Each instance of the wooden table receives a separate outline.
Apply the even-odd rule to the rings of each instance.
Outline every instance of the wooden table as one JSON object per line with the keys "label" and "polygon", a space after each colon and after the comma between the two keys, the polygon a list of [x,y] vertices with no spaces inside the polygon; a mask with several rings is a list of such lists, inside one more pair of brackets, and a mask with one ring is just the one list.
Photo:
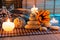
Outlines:
{"label": "wooden table", "polygon": [[0,40],[60,40],[60,34],[48,34],[50,35],[46,34],[48,35],[38,35],[28,36],[24,36],[14,37],[10,37],[0,38]]}

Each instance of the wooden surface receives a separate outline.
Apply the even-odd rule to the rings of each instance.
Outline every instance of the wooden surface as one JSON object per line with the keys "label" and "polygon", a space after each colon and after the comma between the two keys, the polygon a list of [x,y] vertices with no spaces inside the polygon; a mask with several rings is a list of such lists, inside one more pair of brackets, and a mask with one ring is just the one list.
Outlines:
{"label": "wooden surface", "polygon": [[60,34],[51,34],[47,35],[38,35],[28,36],[24,36],[14,37],[10,37],[0,38],[0,40],[60,40]]}

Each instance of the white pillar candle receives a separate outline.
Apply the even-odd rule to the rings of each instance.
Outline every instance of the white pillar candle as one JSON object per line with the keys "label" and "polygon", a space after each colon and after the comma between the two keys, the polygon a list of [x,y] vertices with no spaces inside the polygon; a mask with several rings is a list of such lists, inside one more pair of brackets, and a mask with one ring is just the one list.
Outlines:
{"label": "white pillar candle", "polygon": [[3,22],[2,27],[3,30],[6,31],[12,31],[13,30],[15,26],[13,22],[10,22],[9,18],[7,22]]}

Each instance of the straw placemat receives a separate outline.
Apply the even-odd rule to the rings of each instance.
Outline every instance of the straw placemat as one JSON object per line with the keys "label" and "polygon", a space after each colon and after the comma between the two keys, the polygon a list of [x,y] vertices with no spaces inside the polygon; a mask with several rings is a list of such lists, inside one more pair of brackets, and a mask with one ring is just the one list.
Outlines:
{"label": "straw placemat", "polygon": [[1,28],[0,33],[0,37],[11,37],[20,36],[24,36],[37,35],[41,35],[52,34],[56,34],[60,33],[60,31],[41,31],[38,29],[31,30],[22,28],[23,29],[18,28],[16,29],[12,30],[14,31],[9,32],[3,31]]}

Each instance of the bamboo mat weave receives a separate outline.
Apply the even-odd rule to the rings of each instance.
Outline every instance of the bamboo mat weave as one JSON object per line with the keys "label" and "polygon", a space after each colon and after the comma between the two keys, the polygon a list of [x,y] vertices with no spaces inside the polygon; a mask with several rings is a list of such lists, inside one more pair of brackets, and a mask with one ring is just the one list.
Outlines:
{"label": "bamboo mat weave", "polygon": [[43,31],[41,32],[40,30],[36,29],[32,30],[31,28],[31,30],[27,29],[22,28],[24,29],[17,28],[12,31],[10,32],[3,31],[1,28],[0,33],[0,37],[11,37],[20,36],[24,36],[37,35],[41,35],[52,34],[56,34],[60,33],[60,31]]}

